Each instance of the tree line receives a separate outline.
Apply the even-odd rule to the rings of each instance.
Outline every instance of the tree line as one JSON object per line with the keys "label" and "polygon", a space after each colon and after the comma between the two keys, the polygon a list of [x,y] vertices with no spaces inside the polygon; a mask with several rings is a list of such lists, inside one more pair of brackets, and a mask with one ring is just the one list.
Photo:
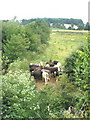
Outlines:
{"label": "tree line", "polygon": [[55,23],[53,24],[58,23],[65,24],[69,24],[82,25],[84,24],[82,20],[81,19],[77,19],[69,18],[71,19],[65,18],[36,18],[32,19],[27,19],[29,20],[24,19],[22,20],[22,24],[24,24],[24,25],[29,23],[30,22],[34,21],[41,20],[48,22],[50,24],[51,23]]}
{"label": "tree line", "polygon": [[75,25],[79,28],[76,29],[80,30],[90,30],[90,24],[87,22],[85,25],[82,20],[83,19],[77,19],[69,18],[71,19],[65,18],[32,18],[34,19],[30,19],[26,20],[28,19],[23,19],[22,22],[23,25],[27,24],[33,21],[42,20],[48,23],[49,27],[62,29],[66,29],[66,26],[63,24],[71,24],[71,27],[67,28],[72,30],[76,28],[73,27],[73,25]]}
{"label": "tree line", "polygon": [[[90,30],[90,25],[88,21],[85,25],[82,20],[83,19],[77,19],[69,18],[71,19],[67,18],[33,18],[31,19],[22,19],[21,22],[22,25],[25,25],[32,22],[36,21],[40,21],[47,22],[49,27],[52,28],[66,29],[75,30],[74,25],[76,25],[78,27],[77,30]],[[65,24],[70,24],[71,26],[67,28],[66,28]],[[8,22],[10,20],[3,20],[4,22]]]}

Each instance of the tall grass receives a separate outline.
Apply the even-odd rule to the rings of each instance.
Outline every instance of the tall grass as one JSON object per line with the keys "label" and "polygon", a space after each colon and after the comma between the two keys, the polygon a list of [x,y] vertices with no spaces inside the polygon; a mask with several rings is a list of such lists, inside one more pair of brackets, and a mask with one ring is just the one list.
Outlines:
{"label": "tall grass", "polygon": [[46,61],[47,60],[51,59],[54,60],[58,60],[63,64],[65,60],[71,53],[77,49],[78,49],[78,47],[85,45],[87,45],[87,33],[86,33],[82,31],[83,32],[79,31],[81,32],[77,31],[79,32],[73,31],[73,32],[69,30],[70,31],[64,31],[66,32],[62,31],[64,32],[58,31],[52,31],[50,37],[49,45],[42,56],[43,57],[45,56]]}

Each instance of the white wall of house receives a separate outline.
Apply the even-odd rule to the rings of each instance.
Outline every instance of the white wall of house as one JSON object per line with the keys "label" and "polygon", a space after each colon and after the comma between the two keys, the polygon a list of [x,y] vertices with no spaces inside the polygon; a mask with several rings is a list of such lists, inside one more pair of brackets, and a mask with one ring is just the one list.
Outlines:
{"label": "white wall of house", "polygon": [[67,29],[72,26],[70,25],[72,24],[64,24],[64,25],[66,28]]}
{"label": "white wall of house", "polygon": [[74,25],[73,27],[74,29],[78,29],[78,26]]}
{"label": "white wall of house", "polygon": [[[66,28],[67,30],[69,27],[73,27],[72,26],[71,24],[64,24],[64,25]],[[74,25],[73,25],[74,30],[75,29],[78,29],[78,26]]]}

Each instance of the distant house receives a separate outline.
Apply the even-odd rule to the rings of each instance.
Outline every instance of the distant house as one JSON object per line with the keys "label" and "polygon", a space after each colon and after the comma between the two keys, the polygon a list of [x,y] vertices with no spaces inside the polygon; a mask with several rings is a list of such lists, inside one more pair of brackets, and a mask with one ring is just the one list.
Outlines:
{"label": "distant house", "polygon": [[54,26],[53,25],[53,23],[50,23],[50,27]]}
{"label": "distant house", "polygon": [[73,27],[74,29],[78,29],[78,26],[74,25]]}
{"label": "distant house", "polygon": [[78,26],[76,25],[68,24],[64,24],[64,25],[66,28],[67,29],[70,27],[76,29],[78,29]]}
{"label": "distant house", "polygon": [[64,25],[67,30],[70,26],[71,28],[71,24],[64,24]]}

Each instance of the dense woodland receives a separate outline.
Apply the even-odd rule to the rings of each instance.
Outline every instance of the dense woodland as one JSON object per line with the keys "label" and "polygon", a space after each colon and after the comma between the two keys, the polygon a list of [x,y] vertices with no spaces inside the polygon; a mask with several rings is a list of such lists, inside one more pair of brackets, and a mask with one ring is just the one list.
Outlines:
{"label": "dense woodland", "polygon": [[[56,34],[55,31],[52,35],[52,33],[47,22],[46,21],[52,22],[65,21],[64,19],[49,19],[43,20],[39,19],[41,20],[34,20],[28,21],[22,20],[22,22],[19,22],[15,20],[6,21],[2,22],[2,59],[0,59],[0,64],[2,64],[2,96],[0,99],[2,99],[2,110],[1,114],[3,119],[39,119],[41,120],[45,118],[49,120],[52,118],[56,119],[67,118],[89,118],[90,116],[90,108],[89,104],[90,104],[89,98],[90,90],[90,86],[89,81],[90,77],[89,73],[90,69],[89,65],[90,61],[90,45],[88,45],[82,41],[83,45],[84,46],[80,46],[71,53],[64,61],[65,71],[62,72],[62,76],[57,77],[59,81],[58,84],[54,87],[49,85],[47,86],[43,86],[41,89],[37,90],[34,79],[33,77],[30,78],[29,68],[28,67],[31,61],[35,62],[38,58],[41,62],[41,57],[45,54],[45,50],[50,46],[49,40],[50,42],[50,36],[59,34],[62,36],[63,34],[59,32],[58,30]],[[83,23],[80,19],[77,23],[77,19],[76,22],[71,19],[71,22],[68,19],[68,23],[71,23],[82,25]],[[71,33],[65,33],[65,35],[73,36],[72,35],[72,34],[76,34],[74,35],[80,34],[80,36],[84,36],[84,33],[75,33],[69,32]],[[89,41],[87,42],[90,43],[90,36],[87,34],[85,34],[85,38]],[[60,45],[59,50],[59,51],[63,52],[63,50]],[[65,36],[63,36],[63,39],[69,39]],[[52,57],[55,54],[51,53],[50,53]],[[74,39],[70,39],[72,40],[74,46]],[[68,110],[71,106],[73,108],[69,110]],[[55,48],[51,49],[55,51]],[[39,54],[39,58],[37,57]],[[46,62],[46,58],[45,61],[43,62]],[[72,45],[71,48],[72,50]],[[67,47],[66,50],[68,49]]]}

